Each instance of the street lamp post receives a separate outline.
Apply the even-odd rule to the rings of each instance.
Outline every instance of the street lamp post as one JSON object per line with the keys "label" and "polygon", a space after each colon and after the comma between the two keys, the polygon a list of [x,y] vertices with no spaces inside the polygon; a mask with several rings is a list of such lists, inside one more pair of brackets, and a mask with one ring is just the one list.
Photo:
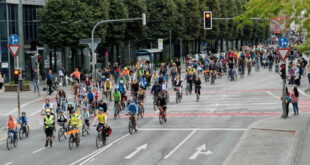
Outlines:
{"label": "street lamp post", "polygon": [[94,33],[96,29],[100,24],[114,22],[127,22],[131,21],[142,20],[142,24],[145,25],[146,25],[146,15],[143,13],[141,18],[134,18],[122,19],[106,20],[101,21],[96,24],[93,28],[91,34],[91,42],[92,58],[92,76],[94,80],[95,78],[95,74],[96,74],[95,70],[95,66],[97,62],[97,60],[95,54],[95,50],[96,48],[94,44]]}

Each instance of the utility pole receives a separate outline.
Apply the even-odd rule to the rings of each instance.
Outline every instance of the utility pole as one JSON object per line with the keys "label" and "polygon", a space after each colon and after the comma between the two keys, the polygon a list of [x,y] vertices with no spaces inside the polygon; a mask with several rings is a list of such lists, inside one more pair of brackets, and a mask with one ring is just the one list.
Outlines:
{"label": "utility pole", "polygon": [[170,28],[169,33],[169,62],[171,62],[172,58],[172,49],[171,51],[172,45],[171,46],[172,43],[171,38],[171,34],[172,32]]}
{"label": "utility pole", "polygon": [[37,66],[36,64],[36,68],[37,72],[36,71],[37,75],[37,79],[38,77],[37,84],[38,88],[37,89],[38,95],[40,98],[40,66],[39,68],[40,64],[39,59],[38,60],[39,55],[38,50],[38,45],[36,48],[36,55],[35,55]]}

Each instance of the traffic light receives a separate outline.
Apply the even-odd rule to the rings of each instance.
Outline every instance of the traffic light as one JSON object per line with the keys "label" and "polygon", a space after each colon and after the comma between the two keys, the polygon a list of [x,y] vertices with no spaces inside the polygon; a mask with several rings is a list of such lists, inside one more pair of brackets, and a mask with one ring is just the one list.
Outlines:
{"label": "traffic light", "polygon": [[285,64],[281,64],[281,77],[282,79],[286,79],[286,65]]}
{"label": "traffic light", "polygon": [[203,16],[204,18],[204,29],[212,29],[212,12],[210,11],[205,11]]}
{"label": "traffic light", "polygon": [[19,76],[20,74],[20,70],[18,69],[14,69],[13,72],[14,76]]}

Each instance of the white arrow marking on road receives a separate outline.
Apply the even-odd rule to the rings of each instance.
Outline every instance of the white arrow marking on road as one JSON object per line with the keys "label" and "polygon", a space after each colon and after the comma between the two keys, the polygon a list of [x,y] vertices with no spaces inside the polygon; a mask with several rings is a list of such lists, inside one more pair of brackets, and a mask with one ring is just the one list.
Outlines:
{"label": "white arrow marking on road", "polygon": [[196,152],[188,159],[193,160],[194,160],[201,154],[203,154],[207,156],[208,155],[212,154],[213,153],[209,150],[207,151],[203,151],[206,150],[206,144],[203,144],[203,145],[197,148],[196,147]]}
{"label": "white arrow marking on road", "polygon": [[130,159],[135,155],[142,150],[145,150],[147,148],[147,144],[144,144],[144,145],[137,147],[136,150],[124,158],[126,159]]}

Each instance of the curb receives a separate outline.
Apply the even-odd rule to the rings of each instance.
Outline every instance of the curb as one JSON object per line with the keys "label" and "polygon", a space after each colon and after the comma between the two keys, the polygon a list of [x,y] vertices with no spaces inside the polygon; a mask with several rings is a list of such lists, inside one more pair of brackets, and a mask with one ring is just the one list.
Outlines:
{"label": "curb", "polygon": [[257,124],[266,120],[274,119],[275,118],[279,118],[279,116],[275,117],[270,117],[259,120],[254,122],[247,127],[247,129],[242,135],[239,139],[236,145],[232,151],[226,159],[224,160],[223,165],[230,165],[229,162],[232,158],[238,151],[246,138],[249,136],[250,130],[251,130],[255,127],[252,127]]}

